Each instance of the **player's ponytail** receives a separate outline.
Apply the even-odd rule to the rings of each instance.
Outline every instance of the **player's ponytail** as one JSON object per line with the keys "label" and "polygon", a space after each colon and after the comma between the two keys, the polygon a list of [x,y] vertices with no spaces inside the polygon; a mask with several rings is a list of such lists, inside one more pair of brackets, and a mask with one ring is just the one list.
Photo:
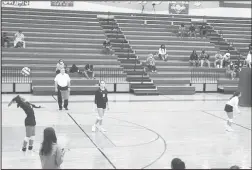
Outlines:
{"label": "player's ponytail", "polygon": [[230,99],[230,101],[233,97],[238,96],[242,93],[238,91],[236,91],[236,93],[235,91],[233,95]]}

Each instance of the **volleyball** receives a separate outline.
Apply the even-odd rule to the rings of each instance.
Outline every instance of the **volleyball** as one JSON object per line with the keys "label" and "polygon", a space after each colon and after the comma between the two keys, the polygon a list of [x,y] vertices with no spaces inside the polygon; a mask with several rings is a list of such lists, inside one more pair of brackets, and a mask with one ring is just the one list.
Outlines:
{"label": "volleyball", "polygon": [[21,71],[21,75],[22,74],[25,76],[29,76],[30,74],[30,69],[28,67],[24,67]]}

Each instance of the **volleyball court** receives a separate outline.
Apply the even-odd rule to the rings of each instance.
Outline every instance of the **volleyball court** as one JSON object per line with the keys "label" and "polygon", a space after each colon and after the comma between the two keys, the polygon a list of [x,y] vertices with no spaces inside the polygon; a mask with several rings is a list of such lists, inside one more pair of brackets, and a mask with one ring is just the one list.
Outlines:
{"label": "volleyball court", "polygon": [[36,128],[36,137],[34,141],[34,147],[32,151],[21,152],[22,144],[25,134],[24,120],[26,116],[24,112],[15,106],[8,107],[8,102],[17,95],[3,95],[2,102],[2,168],[13,168],[32,169],[37,168],[41,169],[41,164],[39,156],[39,151],[40,145],[43,140],[43,132],[46,127],[54,127],[60,145],[66,149],[66,151],[62,168],[118,168],[170,168],[170,163],[173,158],[177,157],[181,159],[185,162],[186,168],[228,168],[233,165],[238,165],[241,167],[251,167],[251,108],[241,107],[241,115],[235,114],[233,132],[229,132],[225,130],[225,126],[227,118],[224,107],[231,95],[213,94],[197,94],[193,96],[135,96],[128,94],[108,94],[110,110],[105,113],[103,124],[107,132],[96,131],[92,133],[92,126],[97,118],[97,113],[93,111],[94,96],[70,96],[69,105],[69,111],[63,110],[59,112],[57,103],[52,96],[42,96],[20,95],[28,101],[36,105],[42,105],[41,109],[34,109],[37,123]]}

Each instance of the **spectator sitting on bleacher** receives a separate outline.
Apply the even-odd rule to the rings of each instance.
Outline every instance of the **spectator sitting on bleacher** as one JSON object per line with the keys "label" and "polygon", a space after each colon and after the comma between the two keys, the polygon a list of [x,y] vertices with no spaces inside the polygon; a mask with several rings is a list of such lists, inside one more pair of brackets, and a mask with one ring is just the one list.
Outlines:
{"label": "spectator sitting on bleacher", "polygon": [[24,35],[20,29],[14,36],[14,47],[17,48],[21,48],[21,47],[25,48],[26,47],[24,39]]}
{"label": "spectator sitting on bleacher", "polygon": [[218,67],[222,68],[223,64],[223,57],[220,52],[219,50],[215,56],[214,67],[217,68],[215,67],[220,68]]}
{"label": "spectator sitting on bleacher", "polygon": [[204,65],[202,64],[207,63],[209,68],[210,68],[210,65],[209,56],[210,58],[209,54],[205,53],[205,50],[202,50],[202,51],[199,58],[200,58],[201,66],[202,68],[203,66]]}
{"label": "spectator sitting on bleacher", "polygon": [[179,35],[182,39],[185,35],[185,31],[186,29],[184,24],[182,23],[179,28],[178,31],[178,37]]}
{"label": "spectator sitting on bleacher", "polygon": [[198,67],[199,63],[199,59],[197,54],[196,51],[197,50],[193,50],[192,54],[191,52],[189,63],[194,66]]}
{"label": "spectator sitting on bleacher", "polygon": [[190,37],[192,37],[193,34],[196,39],[196,28],[192,22],[191,25],[189,28]]}
{"label": "spectator sitting on bleacher", "polygon": [[60,73],[60,70],[63,68],[65,68],[65,72],[67,72],[66,67],[67,67],[63,61],[64,60],[60,59],[56,66],[56,75]]}
{"label": "spectator sitting on bleacher", "polygon": [[163,43],[159,49],[159,51],[158,55],[161,60],[167,61],[168,57],[168,55],[164,44]]}
{"label": "spectator sitting on bleacher", "polygon": [[207,37],[207,28],[205,24],[202,24],[200,27],[200,34],[202,39],[204,37],[202,36]]}
{"label": "spectator sitting on bleacher", "polygon": [[224,53],[223,60],[223,67],[227,67],[230,63],[230,55],[229,50],[225,55]]}
{"label": "spectator sitting on bleacher", "polygon": [[87,79],[95,79],[95,74],[93,70],[93,65],[89,64],[87,64],[84,69],[84,73]]}
{"label": "spectator sitting on bleacher", "polygon": [[155,60],[159,58],[159,53],[158,52],[154,52],[153,55],[153,57]]}
{"label": "spectator sitting on bleacher", "polygon": [[1,43],[2,47],[8,47],[6,48],[10,47],[10,38],[8,37],[6,32],[3,32],[1,39]]}
{"label": "spectator sitting on bleacher", "polygon": [[252,63],[251,62],[252,58],[251,60],[251,49],[248,53],[247,58],[245,60],[246,66],[250,68],[251,68]]}
{"label": "spectator sitting on bleacher", "polygon": [[146,63],[148,70],[150,70],[152,72],[156,72],[155,60],[153,56],[153,54],[150,54],[146,61]]}
{"label": "spectator sitting on bleacher", "polygon": [[106,39],[103,43],[104,52],[107,54],[111,53],[111,47],[110,40]]}
{"label": "spectator sitting on bleacher", "polygon": [[229,75],[232,80],[237,76],[237,71],[238,71],[236,67],[235,66],[232,61],[231,61],[229,65],[227,67],[226,71],[228,75]]}
{"label": "spectator sitting on bleacher", "polygon": [[79,69],[75,64],[73,64],[69,71],[71,73],[77,73],[82,74],[82,73]]}

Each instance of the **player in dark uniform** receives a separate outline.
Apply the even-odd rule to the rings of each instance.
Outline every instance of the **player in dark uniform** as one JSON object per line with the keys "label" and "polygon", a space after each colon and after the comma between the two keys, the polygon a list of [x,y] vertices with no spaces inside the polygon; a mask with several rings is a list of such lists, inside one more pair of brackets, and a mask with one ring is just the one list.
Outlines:
{"label": "player in dark uniform", "polygon": [[93,132],[96,131],[96,127],[97,128],[102,131],[104,132],[107,131],[100,126],[102,126],[103,116],[104,118],[105,109],[109,110],[108,103],[108,96],[107,98],[108,93],[107,89],[105,87],[105,81],[101,80],[99,84],[100,88],[95,92],[94,108],[97,108],[98,114],[95,124],[92,126],[92,130]]}
{"label": "player in dark uniform", "polygon": [[11,100],[12,101],[8,104],[8,108],[12,103],[17,103],[17,108],[19,108],[19,107],[23,109],[27,116],[25,119],[26,134],[26,138],[25,136],[22,149],[22,151],[26,151],[27,144],[29,141],[29,145],[28,149],[31,150],[33,149],[33,144],[35,137],[35,130],[36,122],[33,108],[41,108],[41,106],[35,106],[35,105],[28,102],[23,98],[18,95],[19,96],[17,96]]}

